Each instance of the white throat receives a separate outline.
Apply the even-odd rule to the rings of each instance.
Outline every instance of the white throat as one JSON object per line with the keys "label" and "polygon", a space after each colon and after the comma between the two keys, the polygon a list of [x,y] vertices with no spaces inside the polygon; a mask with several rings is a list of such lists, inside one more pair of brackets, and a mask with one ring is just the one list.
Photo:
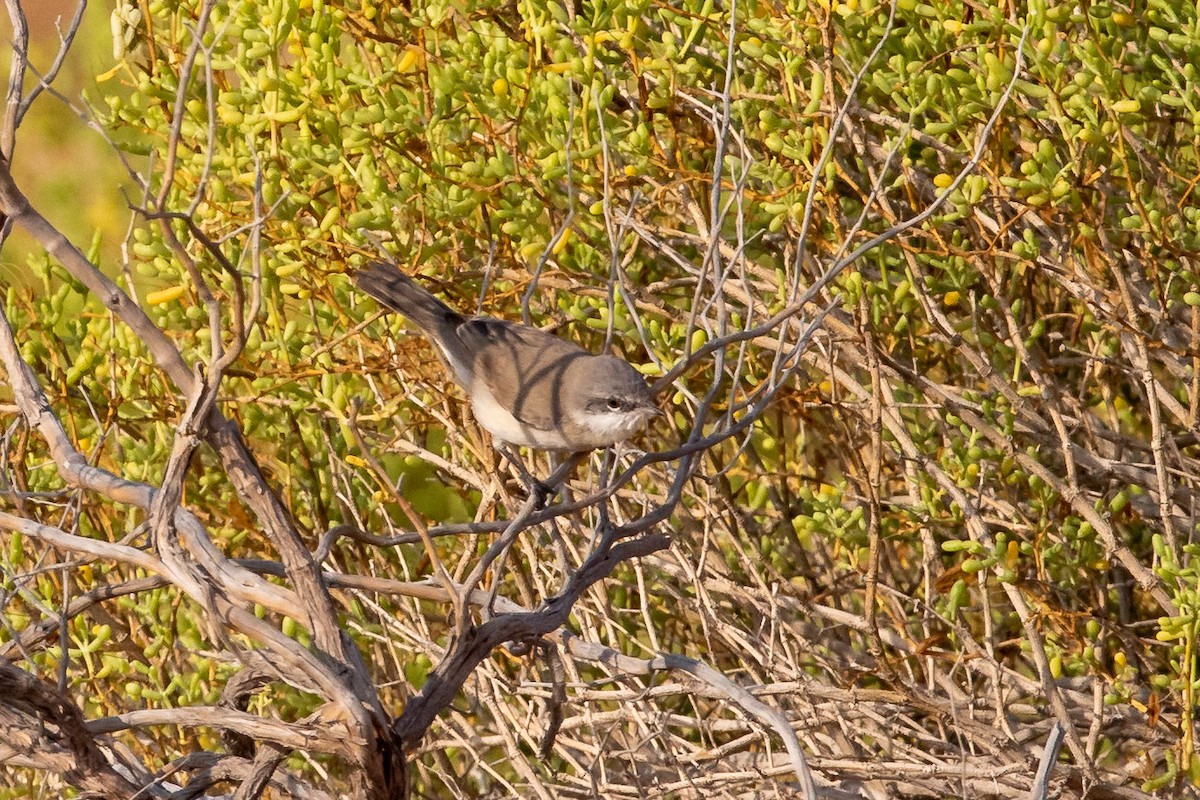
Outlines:
{"label": "white throat", "polygon": [[578,426],[588,431],[593,440],[605,446],[626,440],[636,434],[643,427],[647,416],[639,409],[622,411],[603,411],[596,413],[584,413],[577,415],[575,421]]}

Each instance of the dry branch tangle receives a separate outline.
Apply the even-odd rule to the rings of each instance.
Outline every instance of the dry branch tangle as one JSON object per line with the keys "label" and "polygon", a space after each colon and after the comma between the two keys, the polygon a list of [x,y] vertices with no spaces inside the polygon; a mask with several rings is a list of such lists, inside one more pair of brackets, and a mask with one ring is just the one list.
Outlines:
{"label": "dry branch tangle", "polygon": [[[145,210],[190,275],[212,328],[212,365],[193,374],[173,341],[34,209],[0,169],[0,204],[142,339],[186,406],[162,491],[86,463],[11,344],[5,371],[21,376],[20,409],[46,440],[66,484],[140,508],[152,520],[153,549],[106,542],[5,512],[0,525],[66,550],[155,574],[125,581],[129,591],[148,592],[165,582],[181,588],[219,626],[212,639],[249,665],[286,675],[330,701],[315,719],[258,726],[240,710],[198,708],[195,717],[231,731],[368,764],[366,784],[397,784],[394,738],[415,747],[430,724],[434,733],[413,763],[426,785],[490,784],[512,795],[641,797],[648,791],[711,798],[751,793],[802,770],[773,750],[794,728],[820,760],[821,777],[861,796],[904,794],[1024,797],[1051,717],[1065,724],[1075,763],[1057,774],[1071,797],[1099,778],[1092,796],[1145,797],[1119,763],[1094,764],[1100,734],[1154,760],[1176,744],[1162,728],[1185,722],[1169,707],[1152,723],[1128,705],[1104,708],[1105,674],[1057,679],[1038,637],[1060,624],[1052,586],[1034,568],[1000,585],[1001,564],[983,570],[970,615],[940,612],[941,541],[969,539],[986,547],[1001,533],[1057,538],[1027,521],[1023,498],[997,483],[964,484],[938,457],[957,443],[949,410],[1047,484],[1098,531],[1108,557],[1120,561],[1161,611],[1175,610],[1170,588],[1095,505],[1118,480],[1154,487],[1131,503],[1169,536],[1185,537],[1194,497],[1195,459],[1181,454],[1196,431],[1195,399],[1186,409],[1172,386],[1189,374],[1177,356],[1195,348],[1196,325],[1164,313],[1147,282],[1121,280],[1119,259],[1107,253],[1115,287],[1105,293],[1061,267],[1068,236],[1030,214],[1024,216],[1056,245],[1035,259],[1039,278],[1061,286],[1121,332],[1122,362],[1095,352],[1078,354],[1094,368],[1125,371],[1154,409],[1152,441],[1144,442],[1084,404],[1053,358],[1024,342],[1028,321],[1003,307],[977,315],[976,329],[1011,339],[1039,399],[1001,372],[934,291],[934,279],[905,248],[940,245],[937,224],[902,242],[927,331],[962,363],[949,379],[933,364],[908,364],[904,338],[876,328],[862,308],[842,308],[830,282],[851,263],[843,254],[876,235],[861,223],[875,207],[897,235],[943,206],[921,169],[905,167],[911,194],[884,190],[903,137],[884,147],[889,119],[869,115],[848,133],[859,159],[819,154],[866,196],[863,218],[843,219],[835,196],[808,194],[804,222],[825,217],[845,235],[841,245],[816,257],[781,237],[758,239],[742,230],[747,173],[725,174],[719,157],[710,185],[657,186],[654,204],[604,183],[603,210],[614,249],[612,278],[638,320],[674,321],[681,311],[660,297],[691,293],[687,332],[705,330],[709,340],[671,372],[696,420],[679,450],[636,458],[615,480],[553,507],[498,521],[482,519],[505,490],[445,401],[425,411],[458,436],[450,459],[406,438],[406,449],[483,492],[478,521],[379,539],[360,534],[350,548],[332,528],[310,555],[300,529],[238,430],[214,405],[228,355],[239,353],[261,287],[258,261],[248,291],[224,263],[210,275],[192,252],[215,251],[195,224],[182,244],[166,201],[171,175]],[[216,548],[200,519],[177,503],[200,438],[210,443],[271,546],[260,558],[237,563]],[[780,426],[845,427],[833,453],[793,453],[816,464],[807,475],[783,474],[769,491],[774,517],[731,483],[770,469],[754,435],[771,399],[783,399]],[[796,536],[789,517],[804,510],[795,493],[827,475],[847,476],[847,503],[871,510],[872,567],[846,561],[856,543]],[[732,124],[729,69],[724,90],[708,98],[682,92],[672,113],[710,129],[718,151],[765,158]],[[1010,300],[1002,259],[990,262],[991,236],[1009,236],[1024,212],[999,199],[994,209],[972,211],[982,291]],[[278,766],[269,746],[252,763],[238,756],[183,759],[198,792],[225,776],[255,787]],[[626,274],[618,231],[668,262],[678,276],[638,290]],[[384,543],[421,544],[439,582],[393,581],[397,565]],[[378,674],[405,688],[414,654],[440,664],[416,697],[377,698]],[[988,153],[990,122],[970,156],[929,137],[959,182]],[[659,683],[664,668],[694,667],[697,654],[737,682]],[[559,654],[488,659],[502,641],[558,637]],[[315,634],[315,653],[247,611],[256,603]],[[133,724],[175,723],[179,715],[148,709],[93,722],[97,735]],[[827,115],[853,125],[854,97],[829,66]],[[595,588],[620,562],[639,555],[643,563],[622,572],[633,601],[619,604]],[[333,461],[328,469],[358,529],[377,519],[348,503],[356,477]],[[965,390],[1004,398],[1015,417],[1010,428],[990,416]],[[170,106],[173,160],[190,77],[184,74]],[[373,375],[381,432],[395,439],[388,398]],[[343,594],[371,609],[375,617],[341,624]],[[566,272],[529,283],[526,301],[537,287],[579,291]],[[498,533],[483,562],[454,543]],[[1009,609],[1034,650],[1020,656],[1004,616]],[[19,637],[25,647],[44,644],[55,628],[42,622]],[[204,55],[197,39],[171,68],[187,72]],[[287,775],[278,788],[294,796],[321,794]],[[345,420],[311,401],[303,409],[335,426]],[[728,52],[709,54],[734,64],[737,24],[729,19]],[[9,155],[18,117],[11,103],[2,142]],[[661,200],[681,210],[669,228],[655,215]],[[666,522],[678,526],[670,553],[654,529]],[[779,733],[777,737],[737,718],[736,705]],[[537,266],[539,272],[575,213],[573,206]],[[402,385],[405,408],[418,402],[415,379]],[[445,753],[452,746],[469,765],[469,777]],[[263,650],[230,639],[227,622]],[[788,381],[798,375],[817,378],[794,393]],[[780,567],[771,552],[782,545],[793,560]],[[940,504],[920,502],[933,488],[946,493]],[[462,686],[470,703],[447,706]],[[511,270],[502,277],[525,282],[528,270]],[[821,348],[807,347],[822,319]],[[549,739],[556,762],[538,756]],[[454,636],[441,617],[453,606]],[[564,630],[570,613],[583,638]]]}

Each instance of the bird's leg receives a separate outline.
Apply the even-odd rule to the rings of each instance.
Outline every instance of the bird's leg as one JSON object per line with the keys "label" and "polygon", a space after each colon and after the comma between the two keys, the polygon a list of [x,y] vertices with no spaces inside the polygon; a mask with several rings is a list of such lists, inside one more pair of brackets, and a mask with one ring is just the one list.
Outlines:
{"label": "bird's leg", "polygon": [[496,449],[503,457],[518,473],[529,495],[536,498],[536,504],[538,508],[544,507],[548,499],[552,496],[554,491],[553,487],[538,479],[527,469],[515,449],[510,445],[506,443],[497,445]]}

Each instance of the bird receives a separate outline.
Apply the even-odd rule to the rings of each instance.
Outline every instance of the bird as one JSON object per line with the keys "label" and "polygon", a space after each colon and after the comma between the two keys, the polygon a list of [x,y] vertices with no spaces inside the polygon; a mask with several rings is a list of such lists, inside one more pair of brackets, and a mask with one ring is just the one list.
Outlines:
{"label": "bird", "polygon": [[622,443],[640,432],[653,417],[666,415],[658,407],[645,380],[631,364],[615,355],[595,355],[576,343],[530,326],[489,316],[466,316],[444,303],[391,263],[373,262],[352,274],[354,283],[383,306],[406,317],[431,341],[455,382],[465,390],[477,422],[490,433],[497,444],[573,453],[585,452]]}

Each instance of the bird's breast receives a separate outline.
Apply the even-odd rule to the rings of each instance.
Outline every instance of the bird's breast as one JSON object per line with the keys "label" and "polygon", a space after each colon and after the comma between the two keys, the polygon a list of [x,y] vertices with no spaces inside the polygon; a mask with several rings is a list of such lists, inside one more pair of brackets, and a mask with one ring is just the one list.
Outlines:
{"label": "bird's breast", "polygon": [[571,450],[561,431],[537,429],[522,422],[500,404],[486,387],[482,381],[478,381],[471,391],[470,398],[473,412],[478,422],[498,440],[514,445],[550,450]]}

